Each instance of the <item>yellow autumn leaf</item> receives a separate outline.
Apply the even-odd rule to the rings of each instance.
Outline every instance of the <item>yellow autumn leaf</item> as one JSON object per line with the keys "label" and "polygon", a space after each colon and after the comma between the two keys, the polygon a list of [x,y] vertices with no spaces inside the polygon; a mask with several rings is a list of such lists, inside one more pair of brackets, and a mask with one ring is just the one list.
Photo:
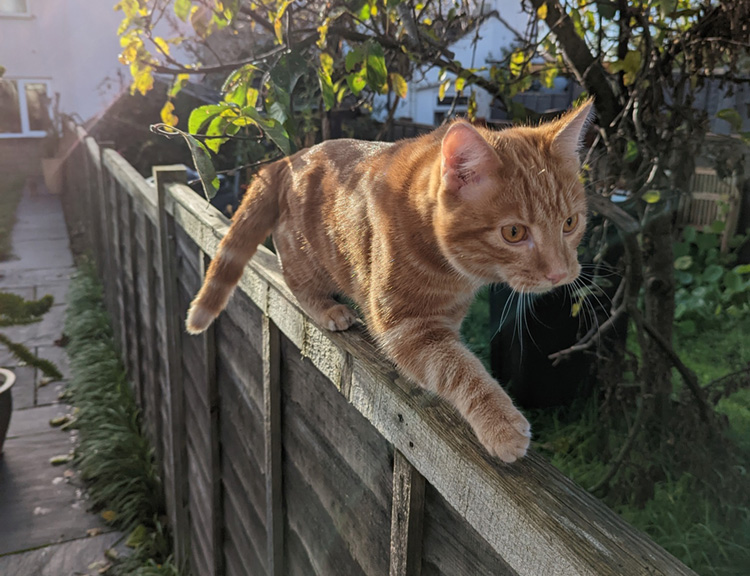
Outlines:
{"label": "yellow autumn leaf", "polygon": [[110,510],[106,510],[101,513],[102,518],[106,521],[110,523],[116,519],[118,515],[116,511]]}
{"label": "yellow autumn leaf", "polygon": [[408,85],[406,81],[403,76],[397,73],[390,73],[390,84],[394,91],[399,97],[404,98],[406,97],[408,90]]}
{"label": "yellow autumn leaf", "polygon": [[537,10],[537,15],[541,20],[545,20],[547,16],[548,10],[546,3],[543,3]]}
{"label": "yellow autumn leaf", "polygon": [[446,91],[450,84],[450,79],[446,79],[440,84],[439,91],[439,100],[441,100],[442,101],[445,97]]}
{"label": "yellow autumn leaf", "polygon": [[162,122],[170,126],[176,126],[178,122],[178,117],[174,113],[174,103],[170,101],[167,101],[161,110],[160,114]]}
{"label": "yellow autumn leaf", "polygon": [[581,301],[577,301],[579,302],[574,302],[571,307],[571,316],[573,317],[577,317],[581,309],[582,304]]}
{"label": "yellow autumn leaf", "polygon": [[[154,80],[152,73],[152,68],[149,66],[141,68],[136,68],[137,72],[133,74],[134,80],[133,84],[131,87],[131,93],[137,91],[144,95],[153,88]],[[134,67],[131,65],[131,73]]]}
{"label": "yellow autumn leaf", "polygon": [[647,203],[651,204],[655,203],[659,201],[661,197],[660,190],[652,189],[647,191],[642,195],[642,199]]}
{"label": "yellow autumn leaf", "polygon": [[154,39],[154,43],[159,47],[164,54],[169,55],[169,46],[165,40],[163,38],[159,37],[155,37]]}

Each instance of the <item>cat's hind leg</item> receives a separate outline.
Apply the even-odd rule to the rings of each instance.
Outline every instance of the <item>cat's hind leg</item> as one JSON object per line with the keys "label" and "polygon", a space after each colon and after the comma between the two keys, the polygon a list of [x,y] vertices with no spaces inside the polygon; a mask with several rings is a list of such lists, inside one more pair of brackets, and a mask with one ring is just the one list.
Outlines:
{"label": "cat's hind leg", "polygon": [[331,331],[343,331],[351,327],[357,320],[357,315],[350,307],[335,300],[333,296],[336,292],[335,284],[325,271],[318,269],[311,269],[307,263],[304,270],[290,264],[286,258],[283,268],[284,276],[287,284],[309,316],[319,325]]}
{"label": "cat's hind leg", "polygon": [[357,320],[357,316],[353,310],[348,306],[338,302],[331,297],[312,300],[308,299],[304,301],[298,297],[302,305],[316,323],[332,331],[344,331],[351,327]]}

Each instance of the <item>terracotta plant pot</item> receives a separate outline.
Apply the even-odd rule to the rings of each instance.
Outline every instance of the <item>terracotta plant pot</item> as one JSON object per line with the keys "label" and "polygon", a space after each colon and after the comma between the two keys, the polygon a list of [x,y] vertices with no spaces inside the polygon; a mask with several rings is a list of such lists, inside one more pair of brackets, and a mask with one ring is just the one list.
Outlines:
{"label": "terracotta plant pot", "polygon": [[9,370],[0,368],[0,455],[2,454],[2,450],[9,426],[12,409],[12,402],[11,389],[15,381],[15,374]]}

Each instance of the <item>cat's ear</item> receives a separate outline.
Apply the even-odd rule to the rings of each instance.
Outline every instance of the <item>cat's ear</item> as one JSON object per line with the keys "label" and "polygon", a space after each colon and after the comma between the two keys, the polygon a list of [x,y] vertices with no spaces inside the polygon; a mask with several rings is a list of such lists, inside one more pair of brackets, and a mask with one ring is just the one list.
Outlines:
{"label": "cat's ear", "polygon": [[476,184],[489,175],[498,159],[496,153],[475,128],[465,122],[457,122],[449,128],[442,140],[442,147],[441,176],[446,190],[459,191],[471,184]]}
{"label": "cat's ear", "polygon": [[558,154],[564,158],[579,163],[579,153],[588,127],[594,116],[593,99],[588,99],[584,104],[569,112],[553,124],[554,132],[552,143],[553,150]]}

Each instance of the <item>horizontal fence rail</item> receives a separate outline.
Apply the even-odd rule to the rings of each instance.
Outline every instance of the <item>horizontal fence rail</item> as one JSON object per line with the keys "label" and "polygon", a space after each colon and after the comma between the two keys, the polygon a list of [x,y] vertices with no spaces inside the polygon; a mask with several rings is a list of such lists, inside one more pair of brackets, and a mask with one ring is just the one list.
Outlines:
{"label": "horizontal fence rail", "polygon": [[292,574],[329,576],[500,575],[683,575],[695,574],[533,453],[509,467],[489,458],[456,412],[439,399],[404,380],[374,346],[363,327],[340,333],[327,332],[307,317],[284,282],[275,256],[262,246],[245,271],[227,309],[205,334],[194,338],[184,333],[181,322],[230,223],[185,184],[184,167],[158,167],[152,187],[113,150],[101,148],[78,128],[78,144],[68,156],[65,173],[70,217],[81,225],[105,287],[107,305],[114,318],[115,333],[163,473],[177,556],[196,575]]}

